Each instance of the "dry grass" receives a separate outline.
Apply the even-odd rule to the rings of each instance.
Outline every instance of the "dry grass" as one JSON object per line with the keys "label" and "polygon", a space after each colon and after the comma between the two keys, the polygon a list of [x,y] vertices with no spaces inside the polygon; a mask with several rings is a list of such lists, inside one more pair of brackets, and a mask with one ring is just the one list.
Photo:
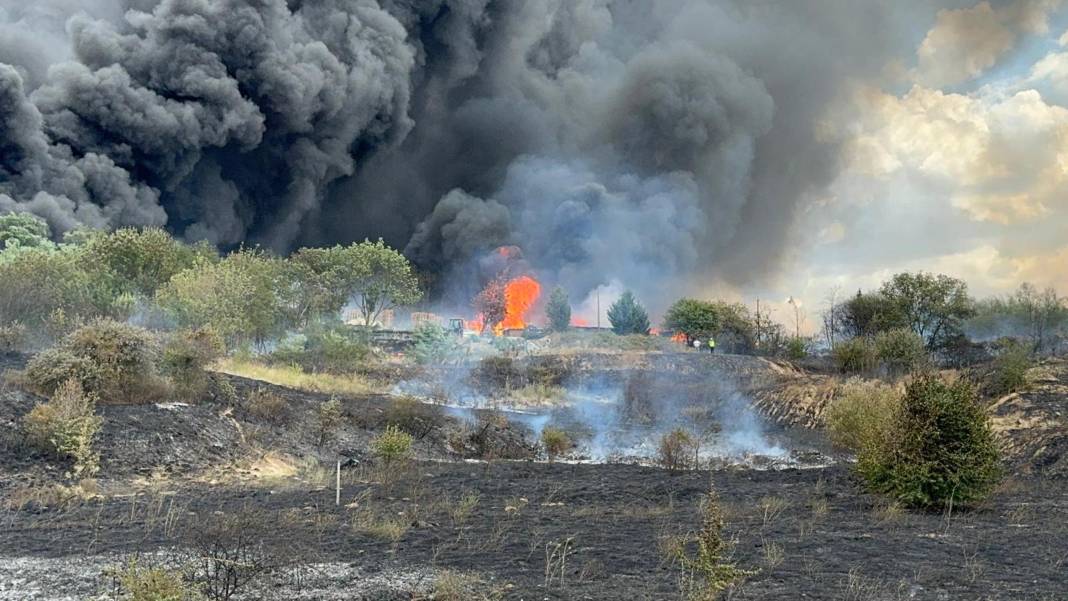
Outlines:
{"label": "dry grass", "polygon": [[57,483],[51,484],[19,486],[13,489],[4,497],[3,505],[6,510],[19,511],[31,507],[63,510],[86,501],[92,500],[100,497],[99,489],[95,480],[86,479],[69,486]]}
{"label": "dry grass", "polygon": [[541,384],[530,384],[509,393],[509,400],[514,404],[521,407],[538,407],[555,406],[563,404],[566,399],[566,390],[559,386],[553,386]]}
{"label": "dry grass", "polygon": [[238,376],[305,391],[327,394],[350,395],[362,395],[375,392],[376,388],[368,378],[355,374],[308,373],[296,367],[288,366],[274,366],[252,361],[234,358],[225,358],[215,363],[211,369],[222,373]]}

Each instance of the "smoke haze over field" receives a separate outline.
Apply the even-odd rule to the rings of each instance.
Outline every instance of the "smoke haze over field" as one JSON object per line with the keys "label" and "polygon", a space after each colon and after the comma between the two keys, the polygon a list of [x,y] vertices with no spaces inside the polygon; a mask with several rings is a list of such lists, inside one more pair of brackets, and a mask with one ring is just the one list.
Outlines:
{"label": "smoke haze over field", "polygon": [[[32,3],[0,0],[0,211],[28,210],[46,218],[58,234],[77,226],[162,225],[189,239],[205,239],[223,246],[257,242],[280,250],[382,236],[444,282],[458,281],[460,299],[480,274],[472,265],[497,245],[514,244],[549,283],[562,283],[578,298],[613,281],[659,298],[712,285],[775,289],[786,266],[819,263],[803,272],[808,295],[842,281],[903,268],[943,269],[998,289],[1011,279],[1053,273],[1035,266],[1068,255],[1061,236],[1066,212],[1055,159],[1064,143],[1068,55],[1055,47],[1063,17],[1059,0],[900,2],[729,0],[48,0]],[[1009,241],[1038,219],[1043,222],[1027,243]],[[893,257],[881,250],[903,238]]]}

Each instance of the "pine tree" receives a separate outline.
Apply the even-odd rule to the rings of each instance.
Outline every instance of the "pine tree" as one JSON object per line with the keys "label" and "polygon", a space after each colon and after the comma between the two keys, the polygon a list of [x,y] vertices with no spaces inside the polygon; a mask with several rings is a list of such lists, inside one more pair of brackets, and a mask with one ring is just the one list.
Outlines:
{"label": "pine tree", "polygon": [[567,330],[570,326],[571,310],[567,293],[562,287],[556,286],[551,293],[546,306],[546,312],[551,329],[558,332]]}
{"label": "pine tree", "polygon": [[636,300],[630,291],[626,291],[608,310],[608,318],[615,333],[619,335],[636,334],[641,334],[645,335],[649,333],[650,325],[647,312]]}

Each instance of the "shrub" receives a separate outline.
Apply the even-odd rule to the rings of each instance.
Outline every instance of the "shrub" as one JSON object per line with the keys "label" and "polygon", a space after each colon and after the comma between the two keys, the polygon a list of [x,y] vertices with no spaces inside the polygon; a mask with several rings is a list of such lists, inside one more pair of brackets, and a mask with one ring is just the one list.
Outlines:
{"label": "shrub", "polygon": [[927,359],[927,353],[923,338],[910,329],[894,329],[878,333],[874,340],[875,353],[879,361],[891,374],[902,374],[911,372],[921,367]]}
{"label": "shrub", "polygon": [[458,349],[455,337],[442,327],[432,323],[422,323],[413,332],[414,342],[412,349],[412,355],[416,362],[422,365],[431,364],[443,364],[454,357]]}
{"label": "shrub", "polygon": [[851,379],[843,387],[826,408],[824,417],[832,442],[837,446],[856,452],[865,446],[879,440],[883,432],[892,421],[901,404],[901,396],[894,387],[878,382]]}
{"label": "shrub", "polygon": [[289,410],[287,402],[279,395],[264,388],[257,388],[249,394],[245,404],[248,412],[255,417],[276,425],[284,423],[289,416]]}
{"label": "shrub", "polygon": [[222,338],[210,328],[181,331],[169,337],[163,348],[162,358],[163,370],[174,382],[177,395],[188,400],[196,400],[203,396],[211,386],[211,378],[206,368],[223,353]]}
{"label": "shrub", "polygon": [[6,325],[0,326],[0,353],[9,353],[18,351],[24,347],[26,340],[26,327],[19,322],[15,321]]}
{"label": "shrub", "polygon": [[310,371],[323,371],[331,373],[350,373],[360,368],[367,360],[371,353],[371,346],[351,329],[344,326],[327,327],[315,326],[305,330],[304,334],[290,337],[277,347],[270,357],[271,362],[297,366]]}
{"label": "shrub", "polygon": [[802,360],[808,356],[808,344],[806,340],[800,337],[794,337],[789,339],[786,345],[786,355],[789,359],[796,360]]}
{"label": "shrub", "polygon": [[66,381],[76,379],[86,392],[93,395],[100,403],[135,403],[155,401],[166,394],[166,383],[157,375],[156,364],[158,353],[156,342],[148,332],[141,328],[101,318],[77,329],[58,345],[35,356],[27,366],[26,374],[30,383],[43,394],[50,394]]}
{"label": "shrub", "polygon": [[390,425],[380,434],[372,440],[371,445],[374,456],[388,463],[409,458],[413,441],[412,436],[395,425]]}
{"label": "shrub", "polygon": [[93,398],[85,393],[77,380],[69,380],[58,388],[50,401],[36,405],[23,419],[23,425],[29,443],[38,449],[61,458],[73,460],[72,476],[78,478],[92,477],[99,469],[99,455],[92,449],[94,440],[101,426],[102,420],[95,413],[95,404]]}
{"label": "shrub", "polygon": [[993,396],[1002,396],[1025,389],[1029,385],[1028,372],[1033,364],[1030,352],[1022,344],[1014,343],[1002,349],[993,362],[984,386],[984,393]]}
{"label": "shrub", "polygon": [[18,321],[33,329],[43,326],[51,313],[60,308],[72,315],[90,315],[94,310],[90,290],[90,278],[79,265],[77,254],[73,252],[34,248],[21,250],[11,256],[0,256],[0,315],[0,323]]}
{"label": "shrub", "polygon": [[724,518],[715,490],[710,490],[702,504],[702,516],[700,530],[676,542],[670,549],[670,553],[683,571],[690,599],[696,601],[712,601],[718,598],[721,591],[731,587],[756,572],[739,569],[735,564],[727,562],[732,544],[723,536]]}
{"label": "shrub", "polygon": [[902,405],[882,437],[862,447],[858,459],[857,469],[872,491],[888,494],[905,504],[916,507],[938,507],[944,505],[968,504],[986,498],[999,480],[999,450],[986,414],[978,402],[974,388],[964,380],[949,384],[927,375],[907,385]]}
{"label": "shrub", "polygon": [[552,461],[559,456],[571,449],[573,445],[571,440],[567,433],[557,428],[551,427],[547,427],[542,430],[541,437],[541,442],[544,447],[549,460]]}
{"label": "shrub", "polygon": [[321,403],[318,408],[316,416],[319,444],[320,446],[335,435],[337,430],[342,423],[343,415],[341,401],[334,396],[328,400]]}
{"label": "shrub", "polygon": [[876,367],[878,356],[874,345],[871,340],[865,337],[859,337],[837,343],[831,351],[839,370],[846,373],[857,373],[871,371]]}
{"label": "shrub", "polygon": [[676,429],[661,436],[658,448],[658,461],[662,467],[673,471],[683,469],[689,469],[694,467],[692,450],[694,446],[694,440],[685,430]]}
{"label": "shrub", "polygon": [[441,410],[439,406],[421,402],[412,397],[405,396],[393,399],[385,411],[384,420],[387,425],[394,426],[407,433],[415,439],[420,440],[424,438],[440,425],[443,418]]}

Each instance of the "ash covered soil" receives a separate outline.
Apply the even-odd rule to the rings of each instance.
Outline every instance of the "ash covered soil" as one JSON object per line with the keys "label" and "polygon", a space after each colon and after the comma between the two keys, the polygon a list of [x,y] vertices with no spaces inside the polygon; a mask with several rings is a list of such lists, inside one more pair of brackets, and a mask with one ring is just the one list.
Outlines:
{"label": "ash covered soil", "polygon": [[[102,467],[96,495],[71,502],[9,501],[31,488],[62,481],[64,466],[26,451],[12,434],[19,418],[39,399],[11,385],[1,392],[0,421],[5,427],[0,453],[0,599],[107,599],[115,587],[105,572],[137,555],[164,566],[189,563],[189,550],[206,531],[224,538],[236,522],[277,562],[277,571],[234,599],[429,599],[442,573],[469,574],[467,599],[679,599],[679,568],[661,551],[666,541],[700,527],[700,505],[711,483],[720,496],[739,567],[756,571],[731,599],[1064,599],[1068,584],[1068,483],[1065,479],[1068,362],[1047,362],[1032,391],[991,402],[990,412],[1008,450],[1008,478],[990,502],[965,512],[909,513],[863,493],[843,457],[833,457],[816,425],[834,386],[826,377],[751,358],[640,355],[625,357],[592,354],[568,359],[579,373],[621,378],[635,369],[669,374],[665,381],[690,382],[710,362],[722,363],[765,416],[766,435],[778,444],[819,450],[824,460],[799,469],[753,469],[744,465],[678,473],[636,464],[543,462],[526,428],[499,420],[417,413],[434,424],[415,443],[416,462],[382,467],[369,459],[368,442],[381,431],[393,406],[389,394],[343,398],[344,425],[326,444],[315,433],[314,410],[328,397],[231,377],[239,402],[210,399],[195,405],[100,406],[105,425],[99,443]],[[285,419],[265,419],[249,412],[243,402],[258,388],[285,399]],[[341,505],[335,505],[333,465],[339,456],[343,462]],[[21,358],[6,358],[6,367],[19,368]]]}

